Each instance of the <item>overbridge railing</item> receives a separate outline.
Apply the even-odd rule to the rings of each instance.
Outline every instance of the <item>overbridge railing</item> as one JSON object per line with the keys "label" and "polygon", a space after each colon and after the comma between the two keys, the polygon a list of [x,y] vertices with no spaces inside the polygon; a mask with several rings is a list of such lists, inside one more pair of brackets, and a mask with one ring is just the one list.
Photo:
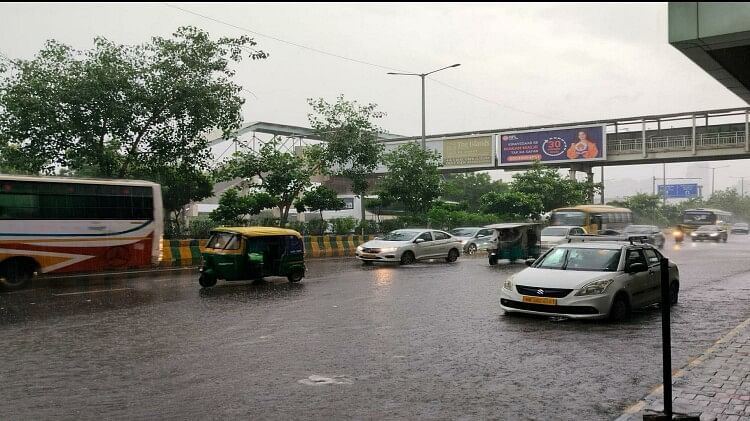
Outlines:
{"label": "overbridge railing", "polygon": [[[731,132],[707,133],[696,135],[695,143],[697,149],[731,148],[738,147],[743,147],[745,144],[745,135],[744,131],[733,131]],[[692,135],[675,135],[673,136],[652,136],[646,138],[646,152],[679,151],[692,150]],[[629,154],[642,152],[643,148],[643,142],[641,137],[633,138],[607,139],[607,149],[608,153],[617,154]]]}

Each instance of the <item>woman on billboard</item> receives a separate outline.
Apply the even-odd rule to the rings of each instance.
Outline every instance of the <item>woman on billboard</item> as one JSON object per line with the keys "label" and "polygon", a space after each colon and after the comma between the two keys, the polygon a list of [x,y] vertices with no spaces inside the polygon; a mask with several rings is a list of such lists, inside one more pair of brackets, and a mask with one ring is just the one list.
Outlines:
{"label": "woman on billboard", "polygon": [[588,138],[588,134],[584,131],[578,131],[578,142],[571,145],[567,152],[567,157],[572,160],[575,159],[589,159],[596,158],[600,155],[598,149],[595,143]]}

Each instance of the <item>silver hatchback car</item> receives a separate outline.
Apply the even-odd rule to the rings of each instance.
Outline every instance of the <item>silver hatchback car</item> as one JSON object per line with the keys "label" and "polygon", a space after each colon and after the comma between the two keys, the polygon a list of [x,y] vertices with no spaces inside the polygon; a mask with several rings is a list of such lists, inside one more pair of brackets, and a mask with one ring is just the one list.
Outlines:
{"label": "silver hatchback car", "polygon": [[357,247],[355,254],[357,258],[367,264],[374,262],[397,262],[403,265],[410,264],[417,260],[443,258],[448,262],[455,262],[459,256],[462,245],[459,239],[443,231],[424,229],[399,229],[391,232],[380,238],[369,241]]}
{"label": "silver hatchback car", "polygon": [[[607,241],[573,242],[555,247],[539,258],[528,268],[506,279],[500,293],[501,308],[506,312],[517,312],[550,316],[562,316],[570,318],[607,318],[620,321],[628,316],[630,310],[658,303],[661,296],[661,275],[660,262],[663,257],[653,245],[611,240]],[[679,289],[679,272],[677,266],[670,261],[669,269],[671,304],[677,304]]]}

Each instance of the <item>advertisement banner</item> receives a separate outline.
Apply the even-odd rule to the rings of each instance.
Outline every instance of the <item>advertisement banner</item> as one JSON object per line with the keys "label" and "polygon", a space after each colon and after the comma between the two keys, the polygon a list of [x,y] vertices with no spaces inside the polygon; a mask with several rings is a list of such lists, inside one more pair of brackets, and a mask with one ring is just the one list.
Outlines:
{"label": "advertisement banner", "polygon": [[[694,183],[690,183],[688,184],[674,184],[666,185],[666,198],[694,198],[699,196],[699,188],[698,184]],[[664,196],[665,185],[658,185],[658,192],[659,196]]]}
{"label": "advertisement banner", "polygon": [[492,136],[488,135],[487,136],[458,138],[447,138],[442,141],[442,158],[444,167],[470,167],[479,166],[486,167],[494,165],[493,142]]}
{"label": "advertisement banner", "polygon": [[546,130],[523,131],[508,133],[502,133],[498,135],[498,162],[500,166],[507,165],[527,165],[535,161],[548,162],[571,162],[605,160],[606,158],[605,125],[557,128]]}

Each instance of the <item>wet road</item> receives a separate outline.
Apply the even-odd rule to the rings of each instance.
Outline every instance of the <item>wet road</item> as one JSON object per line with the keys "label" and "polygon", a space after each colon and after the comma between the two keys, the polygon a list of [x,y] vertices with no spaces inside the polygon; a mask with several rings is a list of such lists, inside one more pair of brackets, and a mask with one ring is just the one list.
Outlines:
{"label": "wet road", "polygon": [[[280,278],[260,283],[221,283],[211,290],[199,290],[195,274],[174,272],[155,278],[91,282],[55,281],[39,282],[32,290],[0,294],[0,348],[4,357],[0,363],[0,413],[3,419],[83,419],[120,418],[214,419],[219,418],[258,419],[612,419],[661,381],[660,318],[658,308],[639,312],[625,323],[563,321],[503,315],[497,303],[503,278],[524,268],[520,265],[490,267],[483,258],[461,258],[456,264],[422,263],[407,267],[364,267],[350,259],[311,261],[309,275],[301,284],[290,284]],[[666,254],[680,266],[682,281],[680,305],[672,310],[674,368],[679,368],[750,314],[750,237],[733,236],[727,244],[688,243],[679,248],[669,244]]]}

